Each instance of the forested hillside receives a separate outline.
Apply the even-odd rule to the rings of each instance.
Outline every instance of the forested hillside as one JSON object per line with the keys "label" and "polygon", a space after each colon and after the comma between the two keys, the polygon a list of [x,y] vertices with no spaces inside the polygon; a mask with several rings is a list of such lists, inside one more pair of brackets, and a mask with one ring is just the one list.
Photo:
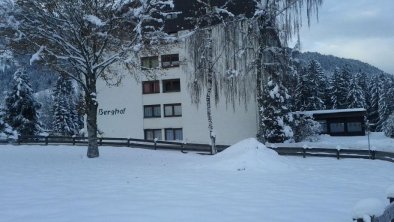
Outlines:
{"label": "forested hillside", "polygon": [[382,73],[383,71],[378,68],[373,66],[369,64],[358,60],[343,58],[338,57],[330,55],[324,55],[317,52],[307,52],[303,53],[297,54],[294,56],[299,59],[305,67],[309,61],[314,60],[318,61],[323,69],[324,73],[328,75],[332,75],[337,67],[340,68],[347,66],[351,72],[357,72],[361,71],[369,74],[376,73]]}

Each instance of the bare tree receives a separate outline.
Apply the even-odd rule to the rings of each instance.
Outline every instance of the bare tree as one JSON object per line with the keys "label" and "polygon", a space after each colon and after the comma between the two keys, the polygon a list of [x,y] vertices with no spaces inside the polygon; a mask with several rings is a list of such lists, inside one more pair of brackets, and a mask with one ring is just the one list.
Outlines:
{"label": "bare tree", "polygon": [[[277,125],[277,129],[284,134],[286,130],[291,131],[286,123],[288,110],[285,103],[289,98],[287,91],[282,83],[290,69],[289,52],[286,48],[288,42],[293,36],[297,36],[302,23],[303,10],[306,9],[308,24],[313,14],[318,12],[318,7],[322,4],[322,0],[253,0],[254,10],[251,17],[235,16],[225,8],[230,1],[224,1],[224,5],[214,6],[210,0],[198,0],[205,13],[200,18],[200,22],[197,29],[186,42],[186,47],[189,54],[193,70],[189,85],[193,101],[199,104],[202,92],[206,92],[207,113],[210,136],[212,147],[212,153],[215,153],[213,126],[211,107],[211,96],[218,102],[220,94],[224,94],[226,101],[234,106],[237,101],[247,103],[250,96],[254,95],[258,104],[258,108],[260,123],[259,134],[264,135],[268,125]],[[277,101],[268,103],[275,104],[271,112],[280,111],[279,125],[264,117],[264,106],[269,104],[263,104],[264,99],[269,93],[267,83],[271,81],[271,90],[281,89]]]}
{"label": "bare tree", "polygon": [[16,0],[13,15],[18,21],[18,26],[14,28],[16,35],[11,45],[15,51],[24,52],[35,52],[31,58],[30,63],[37,62],[50,67],[61,75],[66,76],[78,82],[84,92],[87,118],[88,144],[87,156],[91,158],[98,157],[99,153],[97,141],[97,112],[98,108],[96,84],[99,78],[106,80],[112,79],[120,80],[122,76],[110,71],[111,67],[122,66],[132,72],[139,64],[137,53],[143,50],[149,50],[169,39],[162,30],[163,25],[162,12],[172,7],[172,0],[83,0],[76,1],[64,0]]}
{"label": "bare tree", "polygon": [[194,18],[196,21],[196,29],[192,35],[186,40],[186,49],[190,58],[189,61],[192,67],[191,77],[192,81],[190,81],[189,86],[193,103],[200,104],[201,93],[205,92],[205,100],[207,108],[207,115],[209,135],[211,147],[211,154],[216,154],[217,152],[215,144],[216,142],[216,135],[214,131],[212,112],[212,96],[213,96],[216,104],[219,100],[219,90],[220,86],[219,81],[220,76],[216,67],[219,60],[223,54],[223,50],[218,51],[216,47],[217,43],[213,33],[214,25],[219,24],[217,23],[225,24],[226,18],[230,18],[234,16],[232,13],[226,10],[226,6],[229,1],[225,1],[225,3],[219,6],[213,4],[213,1],[209,0],[197,0],[199,10]]}

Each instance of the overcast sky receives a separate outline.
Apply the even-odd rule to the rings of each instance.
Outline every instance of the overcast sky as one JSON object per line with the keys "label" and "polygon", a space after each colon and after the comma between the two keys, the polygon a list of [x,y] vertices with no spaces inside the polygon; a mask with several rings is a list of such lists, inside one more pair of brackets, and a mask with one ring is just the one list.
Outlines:
{"label": "overcast sky", "polygon": [[324,0],[323,6],[319,10],[319,23],[314,19],[309,29],[305,21],[305,24],[301,31],[302,51],[315,51],[324,54],[329,54],[341,57],[357,59],[371,64],[387,72],[394,74],[394,0]]}

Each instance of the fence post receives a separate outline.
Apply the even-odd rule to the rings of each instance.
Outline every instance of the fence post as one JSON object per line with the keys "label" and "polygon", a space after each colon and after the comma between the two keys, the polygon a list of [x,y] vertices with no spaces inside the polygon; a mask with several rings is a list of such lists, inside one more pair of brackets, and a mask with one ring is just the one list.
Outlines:
{"label": "fence post", "polygon": [[74,136],[73,139],[73,146],[75,146],[76,140]]}
{"label": "fence post", "polygon": [[100,138],[99,141],[99,145],[102,146],[102,140],[104,139]]}
{"label": "fence post", "polygon": [[130,147],[130,138],[128,138],[127,141],[127,147]]}
{"label": "fence post", "polygon": [[154,150],[157,150],[157,140],[154,140]]}
{"label": "fence post", "polygon": [[306,158],[306,148],[303,148],[303,158]]}
{"label": "fence post", "polygon": [[340,158],[340,149],[338,149],[336,151],[338,161]]}
{"label": "fence post", "polygon": [[375,160],[376,156],[376,151],[375,150],[371,150],[371,157],[369,157],[373,160]]}
{"label": "fence post", "polygon": [[46,136],[45,139],[45,145],[48,145],[48,136]]}

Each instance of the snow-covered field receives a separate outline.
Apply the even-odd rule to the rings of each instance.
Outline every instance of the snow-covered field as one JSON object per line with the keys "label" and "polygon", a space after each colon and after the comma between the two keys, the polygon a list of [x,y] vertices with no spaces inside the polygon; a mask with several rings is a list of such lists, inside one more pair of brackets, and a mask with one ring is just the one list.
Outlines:
{"label": "snow-covered field", "polygon": [[365,160],[340,160],[325,158],[312,158],[280,157],[274,151],[266,149],[253,139],[249,139],[215,156],[209,156],[192,153],[184,154],[179,152],[107,147],[101,149],[101,158],[88,160],[85,156],[86,149],[81,147],[49,146],[18,146],[4,145],[0,146],[0,221],[26,222],[101,221],[155,221],[199,221],[209,222],[234,221],[259,221],[282,222],[295,221],[344,222],[352,220],[352,209],[358,201],[367,198],[377,198],[386,204],[386,189],[394,184],[394,164],[388,162]]}
{"label": "snow-covered field", "polygon": [[[318,141],[314,142],[287,143],[283,144],[269,144],[270,146],[279,147],[304,147],[319,148],[352,149],[368,149],[368,136],[350,136],[344,137],[338,136],[320,135],[318,137]],[[383,133],[379,132],[374,132],[370,134],[370,145],[372,150],[378,150],[383,151],[394,152],[394,139],[386,137]]]}

